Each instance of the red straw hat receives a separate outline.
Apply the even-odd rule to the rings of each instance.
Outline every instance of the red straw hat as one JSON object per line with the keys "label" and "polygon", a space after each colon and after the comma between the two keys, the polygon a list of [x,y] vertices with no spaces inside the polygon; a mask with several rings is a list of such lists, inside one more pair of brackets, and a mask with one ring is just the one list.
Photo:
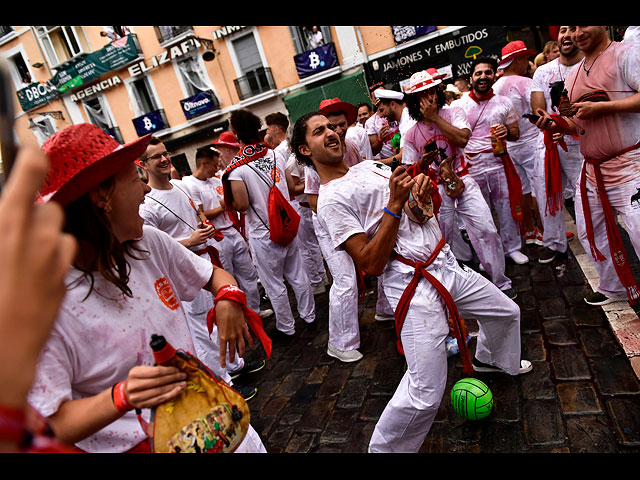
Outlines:
{"label": "red straw hat", "polygon": [[119,144],[115,139],[95,125],[89,124],[76,124],[56,133],[47,139],[42,145],[42,149],[50,160],[50,170],[40,192],[40,201],[55,201],[64,206],[74,201],[112,176],[128,164],[133,162],[144,153],[151,138],[151,134],[145,136],[124,145]]}
{"label": "red straw hat", "polygon": [[529,56],[533,55],[537,53],[537,51],[532,49],[527,49],[527,48],[524,42],[520,40],[516,40],[509,43],[502,48],[502,59],[497,63],[500,65],[509,62],[518,56],[523,55]]}
{"label": "red straw hat", "polygon": [[326,99],[321,102],[319,107],[319,111],[324,115],[329,115],[336,112],[344,112],[347,117],[347,123],[350,125],[356,121],[357,115],[357,110],[355,106],[351,104],[346,102],[342,102],[339,98],[335,98],[331,99]]}
{"label": "red straw hat", "polygon": [[235,148],[240,148],[240,146],[233,134],[229,131],[225,131],[220,135],[219,139],[211,142],[212,144],[220,146],[225,146]]}

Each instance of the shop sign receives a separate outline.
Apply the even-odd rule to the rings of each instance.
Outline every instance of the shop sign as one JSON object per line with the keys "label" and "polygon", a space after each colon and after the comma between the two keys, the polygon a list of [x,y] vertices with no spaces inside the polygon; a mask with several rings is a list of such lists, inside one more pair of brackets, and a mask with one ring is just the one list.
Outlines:
{"label": "shop sign", "polygon": [[139,137],[158,131],[165,129],[167,126],[164,116],[164,112],[160,110],[157,110],[136,118],[132,120],[137,133]]}
{"label": "shop sign", "polygon": [[55,76],[50,79],[50,83],[61,93],[74,89],[93,80],[106,73],[112,70],[120,68],[139,57],[139,52],[134,35],[129,35],[107,45],[101,49],[86,55],[71,65],[57,72]]}
{"label": "shop sign", "polygon": [[411,77],[412,73],[429,68],[437,68],[452,65],[452,76],[466,75],[470,74],[470,67],[476,57],[483,55],[497,59],[501,59],[501,50],[506,42],[504,26],[490,26],[482,27],[472,26],[462,28],[453,32],[420,42],[409,47],[400,49],[392,54],[372,60],[367,66],[370,83],[383,82],[387,84],[399,83]]}
{"label": "shop sign", "polygon": [[60,97],[59,92],[53,87],[47,83],[43,82],[35,82],[16,92],[20,106],[24,112],[30,111],[42,105],[50,102]]}
{"label": "shop sign", "polygon": [[122,81],[119,76],[114,76],[109,78],[74,93],[70,97],[71,100],[76,102],[82,100],[95,94],[113,87],[122,83]]}
{"label": "shop sign", "polygon": [[319,72],[326,70],[335,66],[338,64],[334,43],[328,43],[306,52],[294,56],[294,60],[299,78],[301,79]]}
{"label": "shop sign", "polygon": [[218,103],[213,95],[211,91],[202,91],[195,95],[186,99],[180,101],[184,114],[187,120],[214,110],[218,108]]}
{"label": "shop sign", "polygon": [[437,30],[437,26],[391,26],[395,42],[399,44],[427,34]]}
{"label": "shop sign", "polygon": [[201,43],[194,38],[190,38],[164,51],[159,54],[152,57],[149,61],[150,64],[144,60],[141,61],[129,66],[128,71],[131,76],[136,76],[170,62],[192,51],[192,50],[200,48]]}

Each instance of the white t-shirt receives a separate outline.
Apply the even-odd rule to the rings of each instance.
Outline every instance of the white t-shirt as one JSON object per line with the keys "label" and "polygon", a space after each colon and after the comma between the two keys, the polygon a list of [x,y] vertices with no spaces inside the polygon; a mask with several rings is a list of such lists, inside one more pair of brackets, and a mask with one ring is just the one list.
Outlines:
{"label": "white t-shirt", "polygon": [[[404,136],[405,143],[403,148],[402,163],[408,165],[416,164],[422,157],[423,147],[434,140],[439,148],[446,148],[447,156],[457,155],[452,167],[459,171],[465,164],[461,149],[456,146],[451,144],[447,138],[435,124],[430,125],[420,122],[414,125]],[[457,128],[470,130],[471,129],[465,113],[461,108],[453,107],[447,107],[439,110],[439,114],[444,121]]]}
{"label": "white t-shirt", "polygon": [[[179,180],[171,179],[172,189],[164,190],[152,189],[145,197],[144,203],[140,207],[139,212],[146,224],[153,226],[166,233],[178,241],[188,238],[198,226],[198,218],[194,206],[198,208],[196,204],[191,205],[189,189]],[[196,246],[191,250],[198,250],[203,246]]]}
{"label": "white t-shirt", "polygon": [[284,159],[286,165],[289,160],[289,158],[292,153],[289,143],[287,139],[285,139],[277,146],[273,150],[276,155],[280,158]]}
{"label": "white t-shirt", "polygon": [[[315,168],[310,166],[304,165],[305,179],[305,188],[304,193],[307,194],[318,195],[321,182],[320,178]],[[359,155],[359,151],[355,143],[345,140],[345,151],[343,157],[343,159],[347,167],[350,167],[364,161]]]}
{"label": "white t-shirt", "polygon": [[[204,210],[213,210],[220,207],[220,199],[224,198],[223,186],[221,180],[215,176],[204,180],[199,179],[194,176],[186,176],[182,178],[183,184],[187,187],[188,191],[196,205],[202,205]],[[224,212],[209,221],[218,229],[222,229],[233,226],[227,212],[223,211]]]}
{"label": "white t-shirt", "polygon": [[400,147],[403,148],[405,140],[406,133],[416,124],[416,121],[411,117],[409,113],[408,108],[405,107],[402,112],[400,122],[399,120],[398,130],[401,136],[400,141]]}
{"label": "white t-shirt", "polygon": [[286,199],[290,198],[285,174],[287,158],[281,157],[277,158],[273,150],[269,150],[265,156],[250,163],[239,167],[230,172],[227,177],[229,181],[239,180],[245,183],[249,196],[251,206],[246,212],[248,237],[259,238],[269,237],[269,231],[264,224],[268,225],[268,200],[269,190],[273,185],[274,181]]}
{"label": "white t-shirt", "polygon": [[[374,236],[378,229],[389,199],[389,179],[391,175],[391,168],[378,161],[364,161],[352,167],[344,176],[320,186],[318,201],[318,216],[326,226],[334,248],[342,248],[343,243],[353,235],[363,233],[370,239]],[[443,236],[435,216],[428,220],[427,224],[419,224],[408,219],[407,215],[403,213],[400,222],[395,248],[396,252],[404,257],[414,261],[426,261]],[[413,268],[397,262],[390,262],[386,265],[403,272],[412,272]],[[444,261],[444,254],[450,249],[446,244],[434,262],[433,266],[441,266]]]}
{"label": "white t-shirt", "polygon": [[[550,85],[555,82],[565,81],[569,72],[579,64],[580,62],[570,66],[567,66],[559,62],[559,57],[537,68],[533,76],[531,87],[531,92],[543,92],[546,105],[546,111],[553,113],[559,113],[557,107],[553,107],[552,102]],[[569,135],[565,135],[563,138],[567,146],[579,144],[579,140]],[[543,135],[539,139],[539,145],[541,146],[543,142]]]}
{"label": "white t-shirt", "polygon": [[360,154],[363,159],[372,159],[373,155],[370,141],[368,136],[364,128],[361,124],[357,123],[356,125],[348,128],[345,136],[345,140],[353,142],[357,145],[360,151]]}
{"label": "white t-shirt", "polygon": [[[505,96],[495,95],[487,100],[476,102],[469,94],[453,102],[450,106],[462,108],[465,112],[471,128],[471,136],[463,152],[472,155],[492,151],[490,126],[497,124],[507,125],[518,122],[518,115],[511,100]],[[481,156],[470,166],[470,172],[481,171],[486,168],[504,168],[503,163],[499,158],[488,156]]]}
{"label": "white t-shirt", "polygon": [[[640,43],[612,42],[610,46],[602,52],[595,63],[591,65],[588,77],[581,65],[569,73],[566,82],[569,99],[573,103],[584,94],[603,89],[611,100],[621,100],[636,94],[640,91]],[[580,150],[585,159],[602,159],[613,155],[640,142],[640,114],[633,112],[617,112],[586,119],[573,118],[577,126],[585,131],[580,137]],[[600,165],[605,185],[618,185],[629,181],[640,176],[640,149],[636,148]],[[592,165],[587,163],[586,170],[587,178],[592,184],[596,183]]]}
{"label": "white t-shirt", "polygon": [[[288,159],[287,168],[292,176],[295,182],[299,184],[305,183],[305,170],[303,166],[298,163],[295,155],[291,154]],[[303,193],[294,197],[294,201],[299,203],[308,201],[306,194]]]}
{"label": "white t-shirt", "polygon": [[507,147],[519,147],[536,144],[542,134],[540,130],[532,122],[521,116],[526,113],[532,113],[531,106],[531,97],[532,79],[528,77],[517,75],[501,76],[493,86],[494,94],[508,97],[512,102],[518,114],[519,137],[517,141],[507,141]]}
{"label": "white t-shirt", "polygon": [[[132,298],[126,297],[112,284],[99,274],[95,274],[94,292],[85,300],[89,284],[78,270],[72,269],[65,278],[69,288],[59,310],[54,327],[42,353],[28,402],[45,417],[55,414],[62,402],[93,396],[126,379],[129,371],[134,366],[155,364],[150,344],[152,334],[163,335],[174,348],[196,353],[181,302],[192,300],[211,277],[213,269],[211,262],[191,253],[162,231],[144,225],[142,238],[137,244],[143,251],[134,254],[141,259],[127,257],[131,268],[128,285],[132,292]],[[76,445],[83,450],[90,452],[125,452],[146,438],[133,411]],[[145,416],[149,410],[143,410]]]}
{"label": "white t-shirt", "polygon": [[388,123],[386,119],[375,113],[365,122],[365,130],[368,135],[378,135],[383,126],[389,124],[389,132],[388,130],[389,140],[384,143],[379,153],[372,158],[376,159],[393,157],[394,153],[392,146],[391,139],[396,132],[398,132],[398,122],[392,122]]}

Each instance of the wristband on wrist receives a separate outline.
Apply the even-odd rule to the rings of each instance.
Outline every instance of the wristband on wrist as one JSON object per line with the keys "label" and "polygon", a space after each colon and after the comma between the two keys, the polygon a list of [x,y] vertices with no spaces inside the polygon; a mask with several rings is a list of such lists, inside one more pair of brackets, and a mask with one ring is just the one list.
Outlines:
{"label": "wristband on wrist", "polygon": [[21,442],[24,438],[26,432],[25,425],[25,410],[14,407],[0,406],[0,440],[7,440],[15,442]]}
{"label": "wristband on wrist", "polygon": [[385,207],[383,211],[390,215],[398,219],[400,219],[402,218],[401,215],[396,214],[392,212]]}
{"label": "wristband on wrist", "polygon": [[124,380],[114,385],[112,389],[112,400],[114,405],[118,411],[122,414],[126,413],[134,409],[135,407],[129,403],[124,390],[125,384]]}

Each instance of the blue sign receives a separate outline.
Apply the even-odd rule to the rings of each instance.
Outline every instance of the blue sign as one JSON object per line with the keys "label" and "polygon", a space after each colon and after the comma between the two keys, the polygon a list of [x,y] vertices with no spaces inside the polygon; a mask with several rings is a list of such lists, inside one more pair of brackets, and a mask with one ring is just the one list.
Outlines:
{"label": "blue sign", "polygon": [[322,45],[314,49],[295,56],[294,55],[294,60],[299,78],[303,78],[333,67],[338,64],[334,43],[328,43],[328,44]]}
{"label": "blue sign", "polygon": [[167,128],[167,124],[162,110],[157,110],[136,118],[132,120],[137,133],[139,137]]}
{"label": "blue sign", "polygon": [[391,26],[393,33],[395,42],[399,44],[437,30],[437,26]]}
{"label": "blue sign", "polygon": [[218,107],[218,103],[213,95],[212,91],[202,91],[195,95],[180,101],[184,114],[187,120],[217,109]]}

